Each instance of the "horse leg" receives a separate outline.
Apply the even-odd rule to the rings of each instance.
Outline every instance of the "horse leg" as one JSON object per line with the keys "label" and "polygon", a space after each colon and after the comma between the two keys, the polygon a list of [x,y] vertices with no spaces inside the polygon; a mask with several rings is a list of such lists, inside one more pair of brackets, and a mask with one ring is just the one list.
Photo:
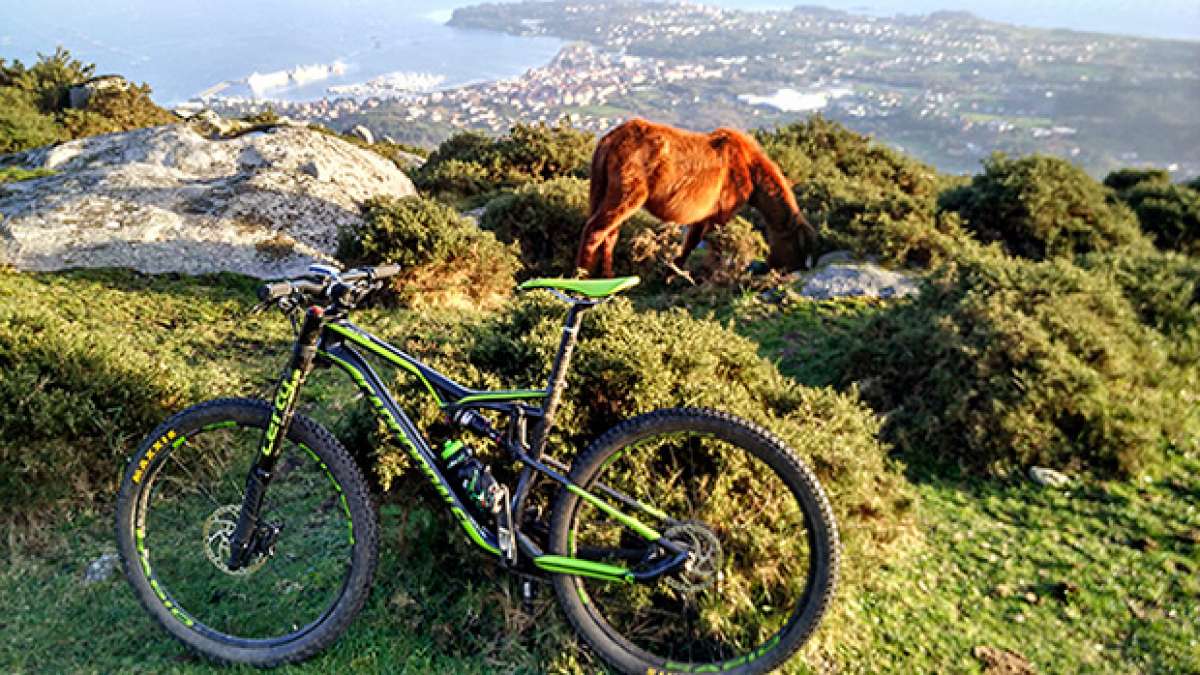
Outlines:
{"label": "horse leg", "polygon": [[674,263],[677,267],[682,268],[693,250],[697,247],[704,237],[714,224],[715,220],[710,218],[687,226],[687,233],[680,254],[675,258]]}
{"label": "horse leg", "polygon": [[589,276],[593,273],[596,263],[598,252],[610,233],[610,224],[602,220],[600,212],[597,212],[588,218],[583,229],[580,245],[575,262],[576,272],[585,274]]}
{"label": "horse leg", "polygon": [[576,262],[577,269],[584,269],[589,275],[596,271],[597,261],[605,277],[613,277],[612,263],[613,253],[620,231],[621,224],[635,213],[644,203],[648,195],[648,190],[643,182],[633,186],[623,194],[610,189],[597,209],[589,218],[583,230],[583,236]]}
{"label": "horse leg", "polygon": [[620,226],[612,228],[604,242],[602,251],[603,273],[604,277],[611,278],[614,276],[612,266],[615,248],[620,232]]}

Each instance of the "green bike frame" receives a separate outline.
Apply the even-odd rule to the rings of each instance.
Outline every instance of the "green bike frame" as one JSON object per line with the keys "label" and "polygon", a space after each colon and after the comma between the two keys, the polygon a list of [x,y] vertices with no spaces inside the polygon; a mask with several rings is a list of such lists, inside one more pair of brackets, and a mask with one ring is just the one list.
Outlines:
{"label": "green bike frame", "polygon": [[[432,484],[470,540],[480,548],[511,565],[518,549],[537,569],[627,583],[651,581],[679,568],[687,560],[688,549],[663,537],[659,531],[567,479],[565,466],[543,454],[560,402],[583,311],[598,303],[575,299],[569,308],[560,344],[546,389],[479,391],[462,386],[436,370],[348,321],[344,316],[327,316],[319,306],[306,311],[291,357],[276,388],[272,418],[264,436],[259,455],[248,476],[243,507],[231,543],[230,567],[236,570],[256,547],[257,514],[305,378],[315,366],[335,366],[349,375],[394,438],[404,448]],[[431,447],[363,356],[363,351],[417,378],[442,409],[448,421],[494,442],[524,465],[506,508],[513,514],[521,514],[536,474],[547,476],[658,548],[661,553],[646,569],[634,570],[600,561],[605,551],[591,551],[596,560],[546,554],[520,530],[520,515],[511,523],[512,535],[506,550],[496,533],[475,518],[441,468]],[[671,525],[678,523],[660,510],[598,483],[593,489],[629,508]],[[507,416],[508,428],[503,434],[478,413],[479,409],[495,410]],[[526,442],[527,426],[532,422],[532,442]]]}

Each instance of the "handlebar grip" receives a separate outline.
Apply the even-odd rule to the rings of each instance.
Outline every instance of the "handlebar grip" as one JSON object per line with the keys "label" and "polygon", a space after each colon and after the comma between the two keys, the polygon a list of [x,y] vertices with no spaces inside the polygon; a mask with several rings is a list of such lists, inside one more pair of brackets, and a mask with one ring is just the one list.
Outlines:
{"label": "handlebar grip", "polygon": [[260,300],[266,302],[273,301],[286,296],[292,292],[292,284],[288,281],[281,281],[262,285],[258,289],[257,294]]}
{"label": "handlebar grip", "polygon": [[374,270],[374,279],[383,279],[397,275],[401,270],[401,266],[397,264],[388,264],[375,267]]}

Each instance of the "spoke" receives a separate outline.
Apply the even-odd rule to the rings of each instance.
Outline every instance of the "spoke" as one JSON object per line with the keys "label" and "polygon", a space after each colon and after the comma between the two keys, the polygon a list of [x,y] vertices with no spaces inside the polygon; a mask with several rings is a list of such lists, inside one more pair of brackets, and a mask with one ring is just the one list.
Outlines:
{"label": "spoke", "polygon": [[170,454],[170,458],[175,465],[179,466],[188,477],[189,481],[197,487],[200,491],[204,493],[215,506],[222,506],[223,504],[216,499],[212,494],[195,476],[179,457],[178,451],[184,448],[191,448],[190,443],[186,440],[177,448],[173,448]]}

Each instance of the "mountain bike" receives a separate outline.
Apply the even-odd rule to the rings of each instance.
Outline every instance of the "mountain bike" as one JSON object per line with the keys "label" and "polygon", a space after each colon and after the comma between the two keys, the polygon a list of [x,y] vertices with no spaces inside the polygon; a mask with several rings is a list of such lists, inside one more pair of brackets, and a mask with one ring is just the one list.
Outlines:
{"label": "mountain bike", "polygon": [[[764,672],[780,666],[811,636],[831,601],[838,569],[838,536],[830,506],[815,476],[786,444],[762,427],[717,410],[694,408],[661,409],[626,420],[597,438],[568,464],[550,439],[584,312],[639,282],[636,277],[595,280],[539,279],[523,282],[521,290],[545,289],[568,304],[561,341],[545,388],[481,392],[464,386],[349,321],[348,315],[399,270],[395,265],[345,271],[315,265],[308,274],[260,287],[261,308],[276,306],[292,319],[296,340],[271,400],[222,399],[201,403],[169,417],[140,444],[124,475],[117,506],[117,538],[126,576],[147,612],[184,645],[215,661],[264,667],[303,660],[329,646],[346,630],[367,599],[378,557],[378,520],[362,470],[332,433],[295,409],[305,381],[314,367],[343,370],[448,509],[455,525],[485,558],[523,578],[523,594],[535,583],[550,583],[569,622],[604,661],[624,672]],[[366,356],[411,375],[438,404],[451,433],[437,452],[397,403]],[[515,481],[500,481],[464,437],[511,457]],[[534,484],[554,490],[546,508],[531,508]]]}

